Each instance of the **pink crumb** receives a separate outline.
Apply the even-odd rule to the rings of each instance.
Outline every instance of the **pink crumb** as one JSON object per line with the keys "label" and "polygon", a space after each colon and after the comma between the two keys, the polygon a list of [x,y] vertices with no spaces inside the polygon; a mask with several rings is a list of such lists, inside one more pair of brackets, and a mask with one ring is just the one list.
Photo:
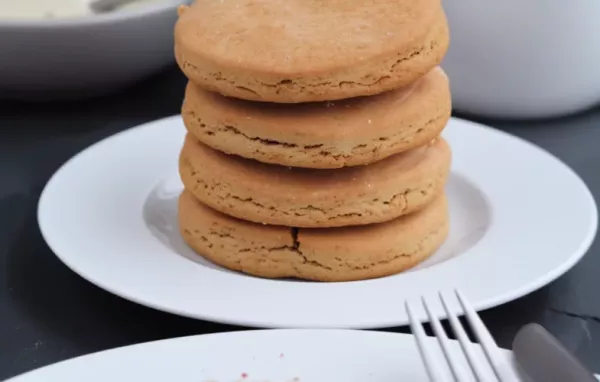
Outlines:
{"label": "pink crumb", "polygon": [[279,358],[284,358],[284,353],[281,353],[279,356]]}
{"label": "pink crumb", "polygon": [[248,375],[247,373],[243,373],[242,372],[241,377],[245,379],[246,377],[247,379]]}

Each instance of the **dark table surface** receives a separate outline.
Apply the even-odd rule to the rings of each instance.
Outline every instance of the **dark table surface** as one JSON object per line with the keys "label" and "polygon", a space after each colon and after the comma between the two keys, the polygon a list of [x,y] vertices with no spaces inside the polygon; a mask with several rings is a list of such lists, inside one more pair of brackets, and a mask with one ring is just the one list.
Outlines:
{"label": "dark table surface", "polygon": [[[104,137],[144,122],[178,113],[182,98],[185,81],[174,67],[163,73],[121,92],[93,100],[67,103],[30,104],[0,101],[0,259],[2,266],[0,277],[0,380],[58,361],[114,347],[172,337],[242,329],[233,327],[187,319],[152,310],[121,299],[90,284],[69,270],[53,254],[42,239],[36,220],[36,207],[41,190],[54,171],[71,156]],[[509,347],[518,328],[529,322],[541,323],[596,372],[600,372],[600,245],[595,243],[581,262],[566,274],[548,286],[521,299],[484,312],[482,317],[501,346]],[[544,121],[481,121],[536,143],[551,152],[571,166],[586,182],[596,198],[600,197],[600,108],[569,117]],[[392,328],[388,330],[405,332],[407,328]]]}

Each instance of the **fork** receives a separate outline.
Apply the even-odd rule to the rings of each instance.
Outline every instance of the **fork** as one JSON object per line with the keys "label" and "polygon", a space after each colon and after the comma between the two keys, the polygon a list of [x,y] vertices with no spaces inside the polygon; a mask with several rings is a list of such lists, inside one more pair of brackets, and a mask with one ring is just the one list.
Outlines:
{"label": "fork", "polygon": [[[461,292],[456,289],[455,294],[461,306],[467,322],[484,352],[486,361],[482,361],[482,357],[476,356],[475,349],[476,345],[470,341],[457,316],[456,311],[452,310],[448,298],[444,293],[440,292],[439,296],[451,327],[467,360],[468,368],[463,367],[464,362],[459,362],[458,358],[459,352],[452,351],[449,339],[438,318],[433,312],[432,305],[424,296],[421,299],[434,333],[438,340],[446,362],[453,376],[449,378],[446,369],[441,366],[434,354],[431,341],[429,341],[421,323],[416,317],[414,309],[410,302],[406,301],[405,306],[410,322],[411,329],[415,338],[422,358],[431,382],[459,381],[457,382],[472,381],[474,376],[477,381],[484,382],[496,380],[502,382],[514,382],[519,380],[507,363],[491,335],[476,312]],[[496,378],[490,379],[489,368],[493,370]]]}

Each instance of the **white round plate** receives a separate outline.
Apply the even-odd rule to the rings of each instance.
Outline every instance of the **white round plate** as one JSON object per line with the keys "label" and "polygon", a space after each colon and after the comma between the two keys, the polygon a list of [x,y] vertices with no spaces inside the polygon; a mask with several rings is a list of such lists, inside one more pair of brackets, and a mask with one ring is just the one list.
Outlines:
{"label": "white round plate", "polygon": [[[130,381],[159,382],[171,381],[184,382],[265,382],[328,382],[335,381],[354,382],[429,381],[412,335],[375,332],[332,330],[272,330],[229,333],[181,338],[142,344],[103,352],[53,365],[21,376],[6,382],[83,382]],[[452,341],[451,348],[466,369],[468,368],[457,342]],[[507,351],[502,353],[506,358],[505,368],[514,368],[511,353]],[[436,339],[432,338],[431,348],[438,351],[437,357],[442,366],[443,356],[436,343]],[[479,348],[474,348],[483,363],[486,358]],[[490,380],[495,380],[488,368]]]}
{"label": "white round plate", "polygon": [[591,244],[597,228],[597,210],[589,190],[574,172],[554,157],[527,142],[487,127],[453,118],[444,133],[454,152],[452,173],[447,186],[451,218],[451,230],[448,240],[436,254],[413,270],[393,276],[368,281],[331,283],[260,279],[223,269],[194,254],[183,242],[177,230],[176,199],[182,187],[177,170],[178,155],[185,133],[180,117],[171,117],[131,129],[101,141],[72,158],[53,176],[43,191],[39,205],[38,218],[43,236],[56,255],[76,273],[110,292],[143,305],[185,316],[219,322],[261,327],[331,327],[370,328],[402,325],[408,322],[403,303],[405,299],[460,287],[479,311],[519,297],[548,283],[572,267],[583,255]]}

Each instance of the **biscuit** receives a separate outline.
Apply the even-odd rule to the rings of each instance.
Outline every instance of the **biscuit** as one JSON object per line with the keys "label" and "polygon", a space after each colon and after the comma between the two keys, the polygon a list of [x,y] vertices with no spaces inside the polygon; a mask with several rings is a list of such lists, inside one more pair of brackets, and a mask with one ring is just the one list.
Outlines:
{"label": "biscuit", "polygon": [[334,168],[369,164],[390,156],[427,143],[439,135],[450,117],[451,104],[448,80],[442,69],[438,67],[416,82],[404,88],[369,97],[361,97],[341,101],[292,105],[257,103],[224,97],[204,90],[190,83],[187,88],[182,111],[183,120],[189,132],[202,142],[220,151],[268,163],[297,167],[316,168]]}
{"label": "biscuit", "polygon": [[197,0],[192,6],[182,7],[175,29],[175,55],[180,68],[191,81],[208,90],[241,99],[281,103],[293,103],[344,99],[359,96],[373,95],[408,85],[424,75],[441,62],[449,43],[448,24],[439,0],[405,0],[401,1],[379,0],[365,1],[359,0]]}
{"label": "biscuit", "polygon": [[217,212],[199,202],[191,193],[184,191],[179,200],[179,227],[184,240],[199,254],[211,261],[226,268],[266,278],[296,278],[319,281],[345,281],[370,279],[398,273],[419,263],[435,252],[448,235],[448,215],[446,198],[442,194],[421,211],[384,223],[362,226],[338,228],[304,229],[262,225],[239,220]]}
{"label": "biscuit", "polygon": [[180,173],[184,186],[202,202],[212,208],[228,215],[253,222],[298,227],[335,227],[383,222],[412,212],[421,208],[442,192],[450,167],[450,150],[444,139],[438,139],[430,144],[387,158],[368,166],[347,167],[334,170],[321,170],[286,167],[266,164],[219,152],[200,143],[188,134],[180,156]]}

